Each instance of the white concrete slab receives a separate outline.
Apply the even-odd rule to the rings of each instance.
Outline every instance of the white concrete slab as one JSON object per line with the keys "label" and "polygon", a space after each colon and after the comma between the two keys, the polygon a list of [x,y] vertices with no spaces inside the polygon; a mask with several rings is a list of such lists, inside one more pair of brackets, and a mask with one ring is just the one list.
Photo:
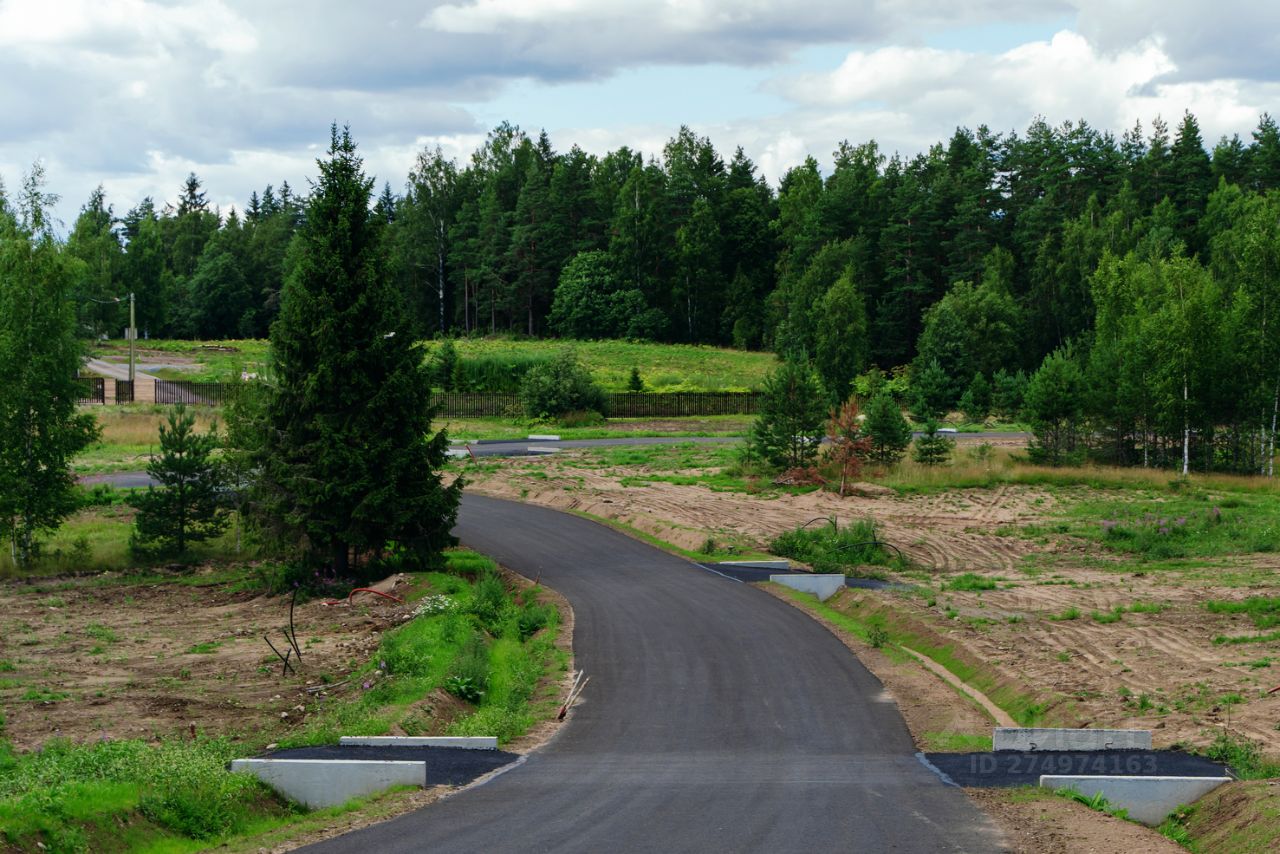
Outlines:
{"label": "white concrete slab", "polygon": [[465,448],[451,448],[446,448],[446,456],[450,458],[467,458],[470,456],[470,452]]}
{"label": "white concrete slab", "polygon": [[554,447],[538,446],[529,445],[526,450],[530,453],[543,454],[554,454],[559,452],[559,449]]}
{"label": "white concrete slab", "polygon": [[1231,781],[1230,777],[1173,777],[1044,775],[1040,777],[1040,787],[1055,789],[1072,789],[1088,797],[1102,794],[1112,808],[1125,809],[1130,819],[1152,826],[1160,825],[1167,816],[1181,805],[1189,805],[1223,784]]}
{"label": "white concrete slab", "polygon": [[841,574],[824,574],[797,573],[793,574],[777,574],[771,575],[769,580],[797,590],[815,595],[821,601],[825,601],[845,586],[845,576]]}
{"label": "white concrete slab", "polygon": [[419,747],[445,747],[484,750],[496,750],[498,746],[498,737],[451,737],[445,736],[423,737],[389,736],[353,737],[345,736],[338,739],[341,746]]}
{"label": "white concrete slab", "polygon": [[1152,750],[1152,735],[1149,730],[1129,729],[1018,728],[1013,727],[996,727],[993,731],[993,751],[1072,751],[1109,750]]}
{"label": "white concrete slab", "polygon": [[769,569],[789,570],[791,566],[790,562],[786,560],[745,560],[741,561],[720,561],[717,565]]}
{"label": "white concrete slab", "polygon": [[424,762],[405,761],[257,758],[232,760],[231,772],[252,774],[286,797],[312,809],[340,805],[354,798],[370,795],[398,785],[425,787],[426,767]]}
{"label": "white concrete slab", "polygon": [[527,441],[559,441],[561,436],[553,434],[531,434],[527,436]]}

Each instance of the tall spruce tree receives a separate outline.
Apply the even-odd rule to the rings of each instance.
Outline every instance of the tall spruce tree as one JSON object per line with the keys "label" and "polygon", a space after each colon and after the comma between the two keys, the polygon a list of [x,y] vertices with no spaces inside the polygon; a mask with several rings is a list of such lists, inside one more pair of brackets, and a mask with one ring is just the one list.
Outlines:
{"label": "tall spruce tree", "polygon": [[75,378],[84,356],[75,335],[76,317],[70,294],[77,277],[76,264],[55,242],[47,211],[57,200],[44,192],[43,169],[37,163],[27,177],[19,201],[21,217],[17,222],[0,208],[0,377],[0,472],[0,539],[9,539],[13,562],[22,568],[38,557],[39,536],[56,528],[75,508],[74,481],[69,465],[71,458],[97,437],[97,427],[93,415],[76,413],[76,405],[82,391]]}
{"label": "tall spruce tree", "polygon": [[384,556],[394,544],[403,558],[418,564],[428,562],[449,542],[461,492],[461,481],[445,487],[440,476],[448,441],[443,430],[431,435],[430,370],[414,345],[406,312],[384,269],[383,222],[369,208],[372,180],[366,177],[349,130],[333,127],[328,157],[318,162],[320,175],[306,208],[305,222],[294,241],[292,270],[284,286],[279,317],[270,333],[275,382],[263,411],[257,508],[268,529],[299,548],[307,566],[325,565],[338,576],[351,576],[353,558]]}

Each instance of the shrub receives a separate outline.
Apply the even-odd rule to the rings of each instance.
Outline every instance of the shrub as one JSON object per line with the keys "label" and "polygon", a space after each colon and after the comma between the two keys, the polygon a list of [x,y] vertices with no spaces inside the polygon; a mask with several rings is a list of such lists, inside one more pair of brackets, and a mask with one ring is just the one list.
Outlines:
{"label": "shrub", "polygon": [[882,389],[875,394],[867,405],[864,426],[865,431],[871,440],[870,457],[881,464],[892,464],[901,459],[911,441],[911,428],[902,414],[900,407],[887,390]]}
{"label": "shrub", "polygon": [[589,410],[606,415],[606,397],[602,389],[594,382],[589,373],[578,361],[573,351],[566,351],[552,361],[531,367],[525,375],[520,387],[520,396],[526,415],[533,418],[551,418],[571,412]]}
{"label": "shrub", "polygon": [[942,465],[948,462],[954,449],[955,442],[949,438],[938,433],[938,423],[931,419],[926,422],[924,434],[916,439],[913,457],[917,463],[928,466]]}
{"label": "shrub", "polygon": [[822,432],[824,413],[822,397],[816,380],[809,366],[785,361],[764,383],[758,416],[753,426],[749,441],[753,450],[759,457],[778,469],[804,468],[810,465],[816,456]]}
{"label": "shrub", "polygon": [[832,524],[817,528],[801,528],[781,534],[770,543],[770,552],[809,564],[817,572],[834,572],[848,575],[853,573],[859,565],[888,565],[892,562],[889,553],[879,544],[875,523],[869,520],[854,522],[842,529]]}

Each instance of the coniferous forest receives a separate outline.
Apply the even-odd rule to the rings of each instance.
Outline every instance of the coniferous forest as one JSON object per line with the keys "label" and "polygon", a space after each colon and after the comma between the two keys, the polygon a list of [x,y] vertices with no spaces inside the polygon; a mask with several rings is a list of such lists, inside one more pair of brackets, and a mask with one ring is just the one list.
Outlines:
{"label": "coniferous forest", "polygon": [[[830,400],[844,400],[870,368],[897,379],[886,384],[921,417],[950,409],[1019,415],[1037,427],[1036,453],[1051,462],[1089,457],[1118,464],[1271,473],[1280,392],[1280,126],[1264,114],[1249,139],[1223,138],[1209,149],[1190,112],[1173,129],[1160,120],[1115,135],[1081,122],[1034,122],[1023,133],[961,129],[916,157],[887,156],[875,143],[838,143],[828,175],[810,158],[770,185],[740,149],[727,156],[688,128],[681,128],[656,158],[623,147],[600,158],[500,124],[465,164],[445,158],[439,149],[422,151],[400,192],[386,181],[375,205],[387,270],[420,336],[503,333],[562,338],[634,338],[764,349],[813,365]],[[304,220],[305,199],[286,183],[253,192],[241,210],[214,210],[194,174],[171,204],[147,198],[120,215],[100,189],[90,194],[62,249],[77,260],[76,306],[84,334],[120,336],[125,307],[91,300],[136,293],[139,329],[151,337],[206,338],[264,337],[277,314],[282,283],[304,250],[292,239]]]}

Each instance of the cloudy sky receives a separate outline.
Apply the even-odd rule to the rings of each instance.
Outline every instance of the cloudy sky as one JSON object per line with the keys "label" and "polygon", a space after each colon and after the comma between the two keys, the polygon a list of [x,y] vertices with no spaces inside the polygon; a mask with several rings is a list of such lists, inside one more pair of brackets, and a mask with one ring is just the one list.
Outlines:
{"label": "cloudy sky", "polygon": [[825,164],[839,139],[878,139],[883,150],[915,153],[962,125],[1022,130],[1038,114],[1054,123],[1077,118],[1117,132],[1161,114],[1174,125],[1187,108],[1197,115],[1209,144],[1225,133],[1248,137],[1262,111],[1280,114],[1280,2],[1257,0],[669,0],[108,0],[0,0],[0,173],[12,190],[34,159],[43,162],[68,227],[91,189],[101,182],[119,213],[147,195],[172,201],[188,171],[200,175],[213,202],[241,207],[252,189],[283,180],[304,188],[332,120],[350,124],[370,170],[399,190],[416,152],[435,143],[463,160],[493,125],[505,118],[532,132],[545,127],[559,150],[576,143],[599,154],[624,143],[654,154],[682,123],[709,137],[727,154],[741,144],[772,179],[811,153]]}

